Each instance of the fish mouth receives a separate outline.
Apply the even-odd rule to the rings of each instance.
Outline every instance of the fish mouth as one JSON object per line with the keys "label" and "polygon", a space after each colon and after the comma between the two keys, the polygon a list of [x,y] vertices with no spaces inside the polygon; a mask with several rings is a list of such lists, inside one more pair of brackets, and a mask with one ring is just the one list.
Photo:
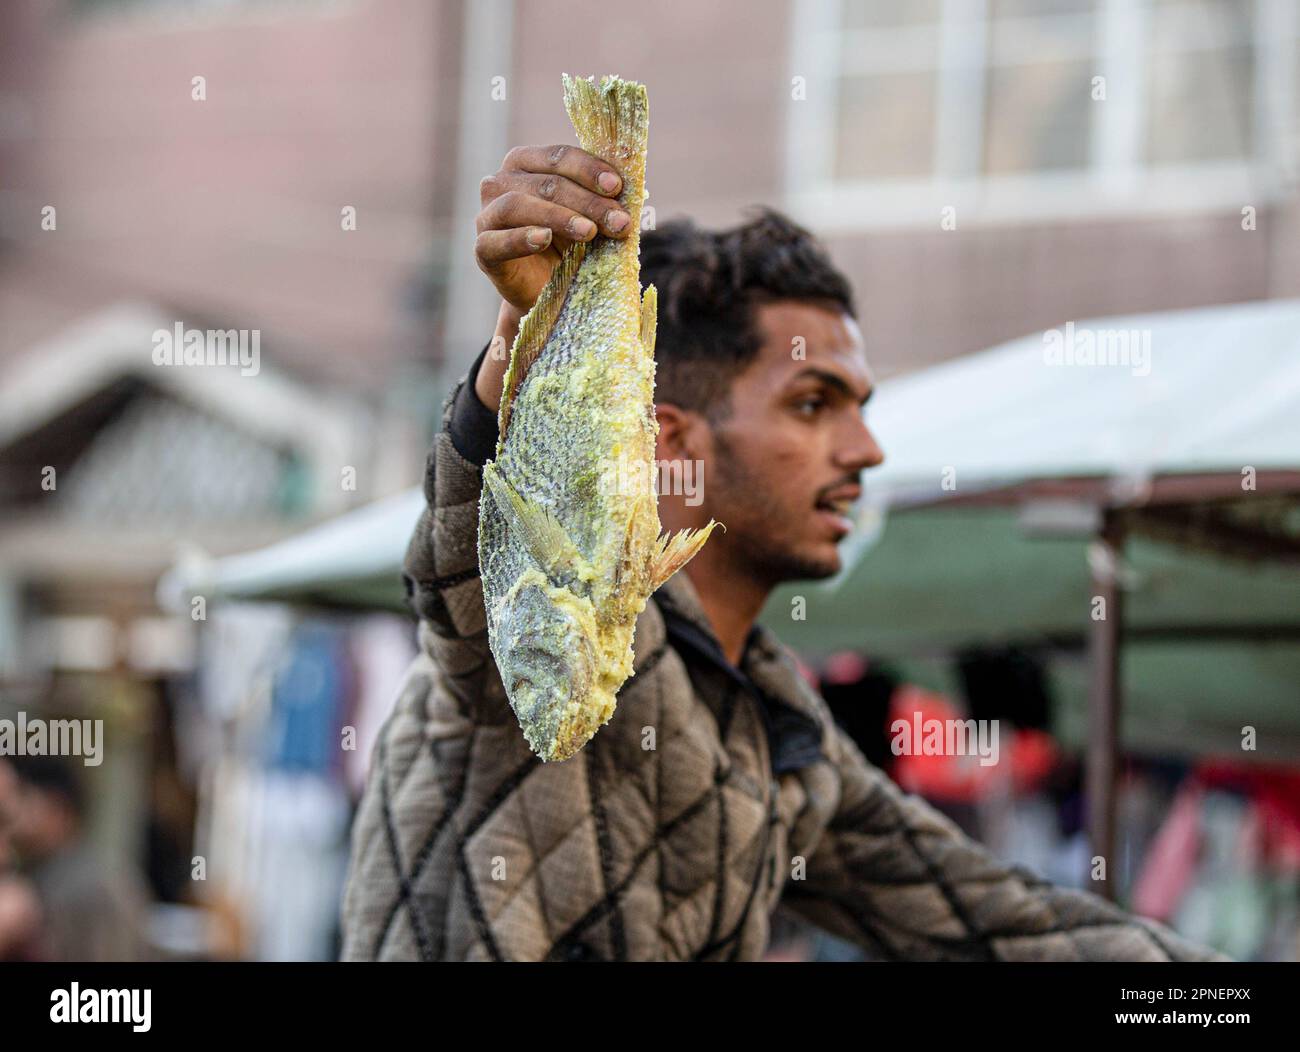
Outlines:
{"label": "fish mouth", "polygon": [[508,685],[508,693],[520,717],[540,723],[546,721],[574,701],[583,699],[591,686],[595,668],[594,653],[575,632],[568,637],[569,648],[562,653],[536,647],[525,646],[516,651],[507,677],[502,680]]}
{"label": "fish mouth", "polygon": [[560,683],[543,683],[529,674],[512,676],[508,695],[521,724],[541,735],[543,739],[550,739],[555,733],[559,713],[567,702],[567,694]]}
{"label": "fish mouth", "polygon": [[518,697],[527,697],[535,703],[548,701],[562,690],[570,682],[570,671],[554,659],[548,657],[547,667],[540,668],[535,665],[515,671],[510,680],[509,694]]}

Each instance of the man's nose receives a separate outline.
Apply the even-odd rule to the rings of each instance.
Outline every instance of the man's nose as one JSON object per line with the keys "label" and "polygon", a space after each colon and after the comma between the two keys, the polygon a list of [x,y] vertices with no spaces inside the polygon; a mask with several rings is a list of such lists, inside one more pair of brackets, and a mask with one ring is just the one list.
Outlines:
{"label": "man's nose", "polygon": [[860,414],[856,418],[850,434],[841,448],[837,457],[838,465],[849,471],[855,472],[878,466],[884,461],[885,455],[874,435]]}

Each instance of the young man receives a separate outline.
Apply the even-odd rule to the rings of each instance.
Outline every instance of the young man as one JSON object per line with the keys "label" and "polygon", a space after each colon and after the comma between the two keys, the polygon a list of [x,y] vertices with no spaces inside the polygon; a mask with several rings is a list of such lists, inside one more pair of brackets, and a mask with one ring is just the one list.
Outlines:
{"label": "young man", "polygon": [[519,325],[567,244],[599,236],[626,237],[634,219],[617,208],[618,172],[575,147],[516,148],[482,185],[476,260],[503,297],[494,339],[448,400],[426,473],[427,508],[410,547],[405,571],[423,646],[378,744],[357,822],[343,917],[345,959],[505,960],[590,959],[752,960],[762,955],[777,902],[888,959],[1201,959],[1208,953],[1089,894],[1054,888],[1026,871],[1001,864],[923,801],[903,794],[861,755],[777,641],[754,621],[774,585],[836,573],[860,474],[883,459],[861,412],[872,386],[848,283],[808,234],[774,212],[717,235],[677,222],[642,237],[642,281],[659,287],[657,460],[702,465],[700,492],[661,495],[660,516],[666,530],[724,522],[698,556],[655,595],[636,625],[634,676],[623,686],[614,717],[576,757],[545,765],[530,752],[509,706],[488,646],[475,544],[482,464],[493,455],[506,354]]}

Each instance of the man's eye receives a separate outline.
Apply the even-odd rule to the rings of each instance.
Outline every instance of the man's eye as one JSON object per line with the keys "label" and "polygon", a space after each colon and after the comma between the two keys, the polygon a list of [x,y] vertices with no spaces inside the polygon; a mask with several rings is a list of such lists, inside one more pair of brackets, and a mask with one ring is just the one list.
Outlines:
{"label": "man's eye", "polygon": [[796,406],[797,411],[802,415],[807,416],[813,416],[823,407],[825,403],[824,399],[819,396],[811,396],[799,401]]}

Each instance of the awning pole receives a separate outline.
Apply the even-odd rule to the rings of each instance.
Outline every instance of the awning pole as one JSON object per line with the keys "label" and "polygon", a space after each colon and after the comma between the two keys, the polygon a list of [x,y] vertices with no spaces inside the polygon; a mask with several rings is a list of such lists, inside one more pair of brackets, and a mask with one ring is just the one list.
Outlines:
{"label": "awning pole", "polygon": [[[1086,788],[1091,856],[1088,864],[1092,887],[1097,893],[1112,901],[1116,900],[1118,858],[1115,853],[1118,764],[1118,730],[1121,699],[1120,670],[1123,606],[1119,579],[1123,550],[1123,533],[1114,512],[1104,512],[1102,524],[1089,552],[1092,580],[1090,648],[1089,742],[1086,775]],[[1100,867],[1095,863],[1099,856],[1104,862]]]}

